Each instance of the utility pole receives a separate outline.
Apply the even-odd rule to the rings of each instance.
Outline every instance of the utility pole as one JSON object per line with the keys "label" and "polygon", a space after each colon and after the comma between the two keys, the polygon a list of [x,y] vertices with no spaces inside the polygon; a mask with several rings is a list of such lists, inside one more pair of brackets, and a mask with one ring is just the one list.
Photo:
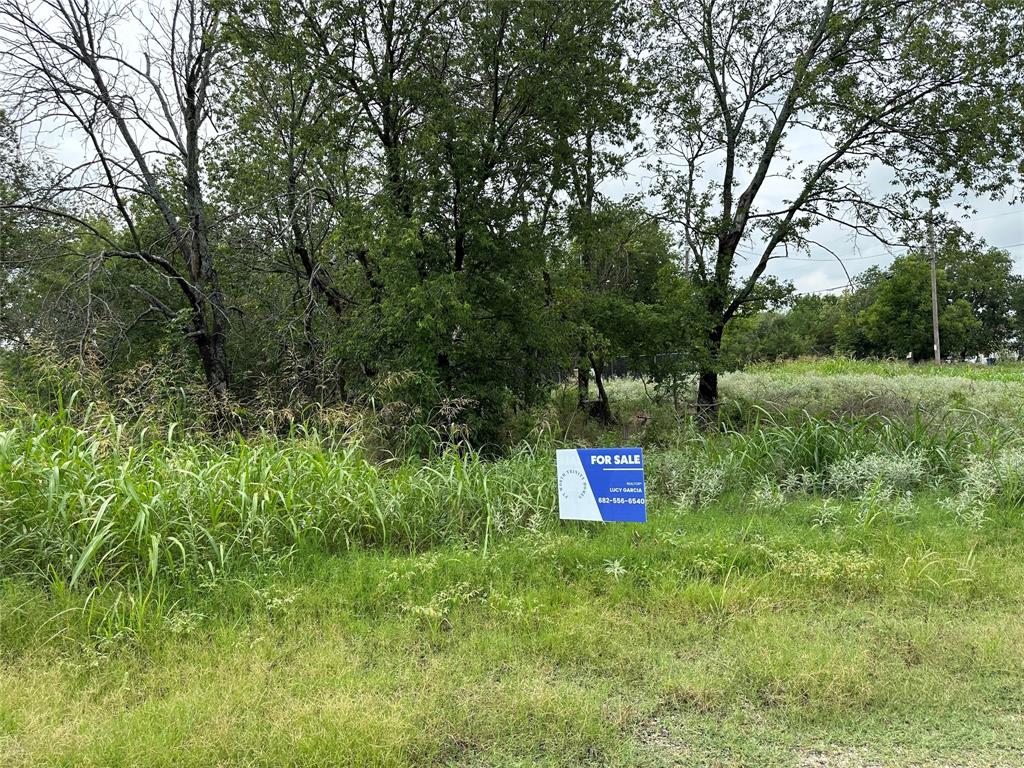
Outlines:
{"label": "utility pole", "polygon": [[941,357],[939,327],[939,317],[937,293],[937,258],[934,240],[933,222],[934,218],[934,208],[929,211],[927,233],[930,267],[932,315],[934,361],[936,365],[941,365]]}

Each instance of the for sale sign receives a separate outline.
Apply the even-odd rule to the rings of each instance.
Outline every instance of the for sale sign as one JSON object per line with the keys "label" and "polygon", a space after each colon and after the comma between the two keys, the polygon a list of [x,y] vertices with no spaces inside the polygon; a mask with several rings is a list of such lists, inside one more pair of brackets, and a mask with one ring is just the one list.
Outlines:
{"label": "for sale sign", "polygon": [[613,448],[609,449],[559,449],[556,453],[560,519],[613,522],[646,522],[646,500],[643,455],[641,448]]}

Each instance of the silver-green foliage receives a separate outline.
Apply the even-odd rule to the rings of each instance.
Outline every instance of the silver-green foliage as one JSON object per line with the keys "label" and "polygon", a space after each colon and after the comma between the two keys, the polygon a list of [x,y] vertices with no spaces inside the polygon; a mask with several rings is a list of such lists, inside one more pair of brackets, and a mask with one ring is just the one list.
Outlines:
{"label": "silver-green foliage", "polygon": [[826,474],[825,483],[826,487],[840,494],[861,495],[872,489],[890,495],[900,492],[913,491],[923,484],[927,475],[928,466],[924,456],[919,452],[911,450],[903,453],[872,453],[845,457],[830,466]]}
{"label": "silver-green foliage", "polygon": [[727,482],[730,472],[730,460],[717,458],[704,452],[680,451],[667,451],[648,460],[651,477],[650,483],[657,494],[686,509],[698,509],[718,501],[727,489]]}
{"label": "silver-green foliage", "polygon": [[977,526],[984,522],[988,512],[996,507],[1007,509],[1021,509],[1024,505],[1024,448],[1015,446],[1006,448],[991,456],[972,456],[965,467],[958,493],[948,500],[948,505],[959,519],[963,522]]}
{"label": "silver-green foliage", "polygon": [[1016,425],[1024,412],[1024,380],[1019,377],[1002,380],[906,373],[896,376],[875,372],[865,363],[864,369],[847,372],[841,368],[839,373],[801,369],[797,366],[733,373],[723,377],[721,387],[724,397],[743,410],[755,408],[776,412],[806,411],[816,415],[835,417],[843,415],[867,416],[881,414],[891,417],[905,417],[920,413],[929,418],[947,417],[966,422],[1002,425]]}

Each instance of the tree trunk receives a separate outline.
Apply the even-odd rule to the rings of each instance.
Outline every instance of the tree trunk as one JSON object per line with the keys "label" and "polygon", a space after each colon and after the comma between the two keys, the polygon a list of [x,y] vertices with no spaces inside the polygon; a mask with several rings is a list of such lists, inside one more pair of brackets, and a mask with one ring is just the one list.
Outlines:
{"label": "tree trunk", "polygon": [[699,371],[697,399],[697,416],[702,425],[707,428],[713,427],[717,422],[719,403],[718,380],[718,371],[722,337],[724,330],[724,324],[715,327],[711,330],[708,340],[708,363],[701,367]]}
{"label": "tree trunk", "polygon": [[717,371],[709,370],[702,370],[699,374],[699,378],[697,398],[697,405],[700,412],[709,414],[713,417],[717,411],[718,405],[718,375]]}
{"label": "tree trunk", "polygon": [[582,356],[578,363],[577,372],[577,387],[578,401],[577,406],[579,410],[585,410],[589,397],[589,365]]}
{"label": "tree trunk", "polygon": [[599,399],[593,405],[591,409],[591,415],[604,423],[611,423],[612,417],[609,398],[604,386],[602,375],[604,365],[602,359],[593,355],[589,355],[594,374],[595,383],[598,393]]}
{"label": "tree trunk", "polygon": [[196,339],[202,365],[208,388],[215,398],[218,409],[226,402],[229,380],[229,372],[227,360],[225,339],[222,333],[200,334]]}

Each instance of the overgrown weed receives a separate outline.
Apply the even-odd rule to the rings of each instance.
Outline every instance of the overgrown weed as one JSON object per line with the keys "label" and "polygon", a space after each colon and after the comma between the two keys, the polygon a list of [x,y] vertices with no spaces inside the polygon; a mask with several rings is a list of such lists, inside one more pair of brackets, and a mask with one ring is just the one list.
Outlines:
{"label": "overgrown weed", "polygon": [[[57,371],[40,383],[54,409],[44,412],[0,381],[0,574],[43,587],[51,597],[55,616],[72,611],[47,629],[58,636],[74,624],[106,642],[127,642],[166,627],[167,615],[195,609],[189,596],[221,588],[227,579],[245,580],[286,570],[301,558],[367,550],[418,554],[444,545],[482,550],[485,556],[502,542],[518,539],[540,555],[559,547],[552,451],[566,438],[557,413],[538,413],[531,439],[493,459],[469,448],[459,425],[460,403],[434,415],[388,421],[390,433],[381,432],[382,413],[350,414],[320,430],[318,420],[279,431],[283,421],[248,436],[210,433],[181,411],[182,422],[153,419],[148,408],[129,421],[104,399],[86,400],[80,388],[65,394],[64,386],[89,376],[88,370]],[[926,416],[919,409],[908,416],[795,414],[750,407],[719,434],[699,430],[685,415],[675,414],[654,430],[657,448],[648,446],[648,480],[652,519],[725,509],[780,518],[799,510],[801,523],[822,533],[856,528],[862,531],[915,523],[924,498],[941,500],[934,508],[956,526],[979,528],[995,515],[1015,514],[1024,504],[1024,434],[1002,420],[985,426],[959,412]],[[650,578],[651,570],[619,552],[606,552],[593,565],[617,583]],[[602,432],[592,423],[591,445],[643,441],[650,421],[622,434],[622,423]],[[666,407],[633,386],[651,415]],[[194,616],[173,630],[187,632],[199,620]],[[578,527],[586,544],[595,531]],[[436,422],[444,435],[421,425]]]}

